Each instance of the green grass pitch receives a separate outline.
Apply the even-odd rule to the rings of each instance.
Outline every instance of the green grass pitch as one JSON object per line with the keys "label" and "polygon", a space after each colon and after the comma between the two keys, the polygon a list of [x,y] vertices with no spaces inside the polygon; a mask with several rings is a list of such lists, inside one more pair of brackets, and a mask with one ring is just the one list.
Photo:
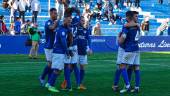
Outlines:
{"label": "green grass pitch", "polygon": [[[45,88],[40,87],[38,79],[39,76],[46,63],[45,60],[44,55],[41,55],[39,59],[37,60],[32,60],[28,59],[27,55],[0,55],[0,96],[170,96],[170,54],[164,53],[142,53],[141,56],[141,89],[139,94],[124,94],[114,93],[111,88],[113,81],[113,75],[116,68],[115,62],[116,60],[116,54],[114,53],[97,53],[89,57],[89,63],[87,67],[85,80],[84,82],[88,89],[84,91],[76,90],[73,89],[73,92],[68,92],[62,91],[59,93],[52,93],[50,92]],[[58,78],[56,86],[58,89],[60,85],[63,80],[63,74]],[[75,88],[74,76],[72,73],[72,80],[73,88]],[[120,85],[122,88],[123,86],[123,81],[121,78]],[[133,78],[132,84],[134,85],[134,80]]]}

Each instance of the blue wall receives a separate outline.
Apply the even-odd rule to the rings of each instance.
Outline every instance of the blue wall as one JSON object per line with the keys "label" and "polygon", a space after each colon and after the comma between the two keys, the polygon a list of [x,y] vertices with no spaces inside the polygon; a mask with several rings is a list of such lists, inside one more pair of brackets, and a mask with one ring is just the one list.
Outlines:
{"label": "blue wall", "polygon": [[[26,47],[25,44],[26,39],[27,41],[28,36],[0,36],[0,54],[28,54],[29,52],[30,47]],[[170,51],[170,36],[162,36],[158,37],[154,36],[149,36],[145,37],[141,37],[140,44],[139,43],[140,49],[143,52],[160,51]],[[117,38],[114,36],[93,36],[92,39],[92,48],[94,52],[113,52],[117,51],[118,46],[117,45]],[[43,45],[44,39],[41,39],[40,44],[39,52],[41,53],[45,52],[43,50]]]}

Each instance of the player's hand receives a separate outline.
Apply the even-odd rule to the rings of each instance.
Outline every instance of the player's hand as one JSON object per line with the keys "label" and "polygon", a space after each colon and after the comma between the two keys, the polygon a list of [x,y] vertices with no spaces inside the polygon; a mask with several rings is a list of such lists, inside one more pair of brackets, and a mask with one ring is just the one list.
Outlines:
{"label": "player's hand", "polygon": [[93,52],[90,48],[87,52],[88,55],[92,55]]}
{"label": "player's hand", "polygon": [[69,58],[70,57],[69,50],[67,50],[66,53],[67,58]]}
{"label": "player's hand", "polygon": [[69,56],[73,57],[74,55],[72,51],[73,50],[69,50]]}
{"label": "player's hand", "polygon": [[137,23],[137,26],[140,27],[140,25],[141,24]]}
{"label": "player's hand", "polygon": [[70,56],[67,55],[67,59],[70,59]]}

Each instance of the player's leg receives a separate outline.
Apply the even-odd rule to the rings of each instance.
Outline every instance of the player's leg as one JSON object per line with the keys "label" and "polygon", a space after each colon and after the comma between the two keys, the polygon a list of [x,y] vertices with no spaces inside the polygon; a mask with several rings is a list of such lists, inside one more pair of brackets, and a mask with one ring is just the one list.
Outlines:
{"label": "player's leg", "polygon": [[129,82],[131,82],[132,74],[134,70],[134,66],[133,65],[129,65],[127,69],[128,76]]}
{"label": "player's leg", "polygon": [[49,80],[48,79],[48,83],[44,86],[47,87],[49,91],[54,92],[59,92],[59,90],[57,90],[54,86],[57,78],[60,74],[61,72],[64,68],[64,61],[65,55],[63,54],[57,54],[53,53],[52,62],[52,67],[53,71]]}
{"label": "player's leg", "polygon": [[86,65],[80,64],[80,88],[77,89],[81,89],[85,90],[86,88],[83,83],[84,78],[85,74],[85,66]]}
{"label": "player's leg", "polygon": [[138,93],[139,92],[140,80],[140,70],[138,69],[140,69],[138,65],[135,65],[135,88],[132,90],[130,91],[133,92]]}
{"label": "player's leg", "polygon": [[75,80],[76,78],[76,84],[78,88],[80,85],[80,72],[78,66],[77,67],[78,59],[77,47],[75,44],[72,48],[72,50],[73,56],[71,57],[70,64],[70,75],[74,69]]}
{"label": "player's leg", "polygon": [[120,64],[120,70],[122,74],[122,76],[126,85],[126,89],[128,90],[126,90],[127,92],[130,87],[130,83],[128,77],[127,71],[126,68],[126,64]]}
{"label": "player's leg", "polygon": [[119,66],[118,64],[115,72],[115,74],[114,83],[112,87],[113,91],[118,92],[119,90],[119,86],[118,85],[121,73]]}
{"label": "player's leg", "polygon": [[138,93],[139,92],[140,80],[140,54],[138,53],[136,53],[136,57],[134,62],[135,66],[134,64],[135,70],[135,86],[134,90],[131,90],[131,92],[135,92]]}
{"label": "player's leg", "polygon": [[[70,77],[71,79],[71,74],[74,69],[75,79],[76,77],[76,83],[79,88],[80,84],[80,74],[79,70],[77,66],[77,63],[75,63],[67,65],[70,66],[66,68],[66,66],[64,70],[65,70],[65,80],[62,82],[61,87],[62,89],[66,89],[70,91],[72,90],[71,85],[71,81]],[[67,70],[67,68],[68,68],[68,69]]]}
{"label": "player's leg", "polygon": [[40,77],[40,81],[41,85],[44,85],[45,83],[45,79],[48,74],[48,81],[52,73],[51,64],[52,66],[52,51],[54,50],[50,49],[44,49],[46,57],[47,63],[47,64],[44,68],[42,73]]}
{"label": "player's leg", "polygon": [[88,64],[87,61],[87,55],[79,55],[79,59],[80,69],[80,88],[79,89],[85,90],[86,88],[83,84],[83,82],[85,74],[85,65]]}
{"label": "player's leg", "polygon": [[78,88],[80,85],[80,71],[77,65],[78,61],[78,57],[77,46],[75,46],[77,45],[73,46],[73,55],[71,59],[71,68],[70,66],[71,70],[74,70],[75,80],[76,78],[76,84]]}
{"label": "player's leg", "polygon": [[80,71],[77,65],[77,63],[71,64],[73,65],[72,69],[73,68],[76,81],[77,88],[78,87],[80,87]]}
{"label": "player's leg", "polygon": [[39,79],[40,79],[40,82],[43,87],[45,84],[45,79],[48,74],[48,81],[50,77],[52,72],[51,66],[51,62],[48,62],[48,63],[44,68],[42,73]]}
{"label": "player's leg", "polygon": [[122,76],[126,85],[126,88],[120,91],[120,93],[129,92],[130,90],[130,84],[127,72],[127,68],[126,70],[127,66],[126,64],[131,65],[134,63],[135,55],[134,53],[130,52],[124,52],[122,60],[122,65],[121,63],[120,67],[122,74]]}
{"label": "player's leg", "polygon": [[117,58],[117,62],[115,63],[117,63],[116,68],[114,80],[114,83],[112,87],[114,92],[115,90],[116,92],[119,91],[118,86],[119,81],[121,73],[121,71],[119,65],[121,64],[124,51],[125,50],[119,47],[118,52]]}
{"label": "player's leg", "polygon": [[70,67],[69,69],[70,65],[70,58],[67,58],[67,55],[64,60],[64,81],[62,82],[61,87],[62,89],[66,89],[67,85],[67,82],[71,82],[66,80],[70,78],[69,76],[70,74]]}
{"label": "player's leg", "polygon": [[59,75],[60,75],[61,71],[57,69],[54,69],[49,80],[48,79],[48,83],[46,83],[45,87],[47,87],[49,91],[54,92],[59,92],[59,90],[54,87],[55,85],[56,80]]}
{"label": "player's leg", "polygon": [[66,84],[65,85],[65,89],[70,90],[71,89],[71,85],[70,74],[71,76],[70,69],[70,64],[66,63],[65,62],[64,73]]}

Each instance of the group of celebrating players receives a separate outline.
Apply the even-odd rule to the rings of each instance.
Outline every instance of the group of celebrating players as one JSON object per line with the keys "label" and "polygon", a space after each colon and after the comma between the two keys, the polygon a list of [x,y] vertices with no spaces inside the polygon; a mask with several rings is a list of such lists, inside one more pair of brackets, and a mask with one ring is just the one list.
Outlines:
{"label": "group of celebrating players", "polygon": [[[54,92],[59,92],[59,90],[54,87],[55,85],[56,80],[60,74],[63,69],[64,69],[64,75],[65,79],[61,85],[61,86],[63,90],[72,91],[71,81],[70,78],[72,71],[74,71],[76,80],[77,89],[84,90],[87,88],[83,85],[83,81],[85,74],[85,65],[88,64],[87,59],[87,54],[92,54],[91,45],[90,35],[90,31],[85,25],[85,20],[83,16],[78,15],[72,18],[72,14],[66,13],[65,14],[64,18],[61,25],[61,20],[57,20],[57,11],[55,8],[51,8],[50,11],[50,18],[45,24],[45,40],[46,38],[45,47],[45,53],[48,63],[45,67],[40,77],[39,78],[41,85],[47,87],[49,91]],[[126,14],[126,21],[127,21],[123,26],[122,31],[119,33],[118,40],[119,45],[117,61],[117,68],[115,73],[115,77],[113,87],[112,87],[115,92],[120,91],[120,93],[129,92],[139,92],[140,78],[140,73],[139,68],[140,62],[140,58],[138,42],[140,37],[140,25],[136,22],[138,22],[138,12],[134,11],[127,11]],[[121,73],[125,83],[125,88],[121,90],[119,90],[119,86],[118,85]],[[135,86],[133,89],[130,83],[133,70],[135,73]],[[48,80],[44,79],[48,76]],[[79,64],[81,66],[76,66]]]}
{"label": "group of celebrating players", "polygon": [[[57,78],[60,74],[63,69],[64,69],[64,75],[65,79],[61,86],[63,90],[73,91],[72,90],[70,76],[73,70],[74,70],[75,75],[76,79],[77,89],[85,90],[87,88],[83,85],[83,81],[85,73],[85,66],[88,62],[87,61],[87,53],[92,54],[90,42],[91,44],[90,37],[90,33],[88,29],[85,25],[85,21],[83,16],[76,15],[73,19],[72,17],[72,13],[66,11],[61,25],[61,20],[57,20],[57,11],[55,8],[51,8],[50,11],[50,20],[48,20],[45,24],[45,37],[46,41],[45,46],[45,52],[46,58],[48,62],[48,65],[46,65],[42,74],[39,79],[42,85],[48,88],[49,91],[56,92],[60,92],[54,87]],[[45,83],[45,78],[48,74],[48,80],[46,84]],[[78,62],[80,65],[80,71],[78,66],[77,65]]]}
{"label": "group of celebrating players", "polygon": [[[113,87],[112,87],[114,91],[119,91],[119,86],[118,86],[120,75],[122,74],[123,79],[125,84],[125,88],[121,90],[120,89],[120,93],[129,92],[133,92],[137,93],[139,92],[140,78],[140,72],[139,68],[140,64],[140,56],[138,43],[140,38],[140,24],[138,24],[138,12],[134,11],[127,11],[126,13],[126,17],[127,23],[124,24],[121,32],[119,33],[118,38],[118,44],[119,44],[117,60],[117,68],[115,73],[115,77]],[[133,70],[135,74],[135,86],[133,89],[130,83],[131,81],[132,74]]]}

